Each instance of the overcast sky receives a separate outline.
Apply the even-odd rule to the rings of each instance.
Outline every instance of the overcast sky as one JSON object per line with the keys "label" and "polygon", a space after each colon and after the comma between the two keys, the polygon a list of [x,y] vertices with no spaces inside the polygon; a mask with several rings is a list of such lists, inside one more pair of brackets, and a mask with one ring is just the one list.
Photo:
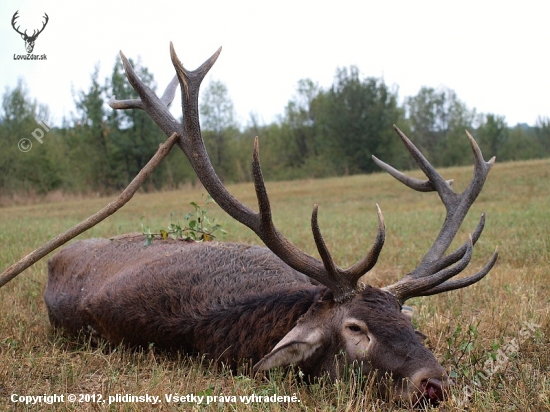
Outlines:
{"label": "overcast sky", "polygon": [[[454,90],[462,101],[479,112],[503,115],[510,126],[522,122],[534,125],[538,116],[550,116],[550,1],[344,1],[251,1],[163,0],[136,1],[95,0],[90,2],[72,1],[2,0],[0,6],[1,86],[14,88],[20,76],[24,79],[32,97],[49,106],[54,125],[75,111],[72,91],[87,90],[95,64],[100,64],[100,79],[108,77],[121,49],[129,58],[140,59],[154,76],[161,93],[174,74],[169,55],[169,42],[173,41],[179,57],[187,68],[195,69],[222,45],[223,50],[209,77],[226,83],[241,124],[246,124],[252,111],[265,123],[273,121],[292,97],[299,79],[310,78],[324,88],[331,86],[337,67],[356,65],[364,76],[382,77],[388,85],[398,87],[400,100],[416,94],[422,86],[446,86]],[[19,9],[18,25],[30,33],[41,27],[44,13],[49,15],[49,23],[36,41],[34,54],[47,54],[47,61],[14,61],[14,55],[26,53],[23,40],[11,27],[11,18]]]}

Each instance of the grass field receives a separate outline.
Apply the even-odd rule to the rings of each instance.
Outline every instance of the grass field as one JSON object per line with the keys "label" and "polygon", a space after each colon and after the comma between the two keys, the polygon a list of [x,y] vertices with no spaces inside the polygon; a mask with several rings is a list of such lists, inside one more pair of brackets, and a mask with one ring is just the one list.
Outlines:
{"label": "grass field", "polygon": [[[415,308],[415,325],[429,337],[428,345],[453,378],[452,397],[440,410],[507,411],[550,411],[550,166],[550,160],[495,164],[480,196],[465,221],[455,245],[463,243],[484,211],[487,215],[486,228],[475,249],[469,273],[479,269],[499,246],[499,261],[487,278],[468,288],[431,297],[412,299],[407,303]],[[399,411],[407,408],[377,399],[370,381],[361,392],[357,390],[357,378],[302,386],[292,375],[272,376],[269,381],[232,373],[181,354],[167,354],[149,349],[135,351],[126,349],[91,346],[84,340],[69,339],[50,328],[42,296],[46,283],[47,270],[45,258],[0,289],[0,410],[218,410]],[[433,241],[444,218],[444,209],[436,195],[414,192],[384,174],[329,179],[271,183],[268,187],[276,226],[296,245],[311,254],[316,254],[309,224],[313,203],[319,204],[320,226],[338,265],[346,266],[356,262],[371,245],[376,233],[376,202],[383,211],[387,228],[386,243],[378,264],[367,277],[366,282],[379,286],[392,282],[414,268]],[[46,241],[98,210],[109,199],[67,200],[63,202],[4,208],[0,209],[0,265],[3,269]],[[154,230],[165,228],[170,221],[170,212],[176,212],[175,220],[193,209],[188,202],[200,200],[204,190],[191,188],[175,192],[138,195],[120,211],[80,237],[106,237],[140,230],[140,219]],[[96,404],[85,402],[28,405],[11,402],[12,394],[33,396],[79,394],[99,395],[104,399],[119,394],[163,396],[176,393],[180,395],[295,395],[301,402],[244,404],[214,402],[207,406],[164,402],[156,407],[137,403]],[[223,224],[228,233],[222,239],[251,243],[260,243],[254,234],[211,205],[208,212]],[[464,189],[471,176],[471,167],[442,170],[443,177],[455,179],[455,190]],[[229,186],[229,190],[246,205],[256,206],[251,184]]]}

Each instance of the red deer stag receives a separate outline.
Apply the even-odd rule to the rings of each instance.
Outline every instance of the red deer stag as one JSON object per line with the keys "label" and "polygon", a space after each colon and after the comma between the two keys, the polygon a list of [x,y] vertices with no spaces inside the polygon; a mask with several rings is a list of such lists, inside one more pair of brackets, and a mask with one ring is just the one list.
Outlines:
{"label": "red deer stag", "polygon": [[[475,141],[469,136],[474,155],[474,176],[466,190],[458,195],[399,129],[398,134],[427,177],[426,181],[409,177],[373,157],[377,164],[407,186],[418,191],[437,191],[447,211],[443,227],[418,267],[393,284],[382,289],[364,285],[358,280],[375,265],[384,243],[385,229],[382,213],[378,207],[378,232],[374,244],[364,259],[348,269],[340,269],[334,262],[319,229],[315,204],[311,220],[313,236],[322,261],[309,256],[290,243],[274,226],[259,160],[258,139],[254,145],[252,166],[259,211],[254,212],[231,195],[217,177],[204,147],[199,124],[198,95],[201,82],[218,57],[221,49],[195,71],[184,69],[171,44],[171,56],[177,75],[160,99],[141,82],[123,54],[121,56],[127,77],[141,99],[119,101],[112,98],[109,104],[115,109],[144,109],[167,135],[178,134],[177,143],[185,153],[206,190],[228,214],[254,231],[268,247],[216,242],[200,243],[157,240],[145,247],[142,239],[125,236],[113,240],[95,239],[76,242],[55,255],[49,262],[48,282],[45,299],[52,324],[75,335],[83,330],[97,333],[111,342],[171,348],[204,355],[235,367],[242,362],[253,361],[255,372],[293,364],[311,378],[327,373],[334,378],[341,376],[345,364],[355,364],[364,374],[375,373],[380,377],[392,375],[391,393],[415,402],[422,401],[436,403],[444,398],[449,377],[413,328],[409,318],[402,313],[402,305],[408,298],[435,294],[468,286],[482,279],[495,264],[497,252],[479,272],[468,277],[451,280],[469,264],[474,244],[483,231],[484,215],[469,239],[454,252],[444,256],[469,209],[480,192],[494,161],[485,162]],[[168,110],[179,82],[182,94],[183,124],[178,123]]]}

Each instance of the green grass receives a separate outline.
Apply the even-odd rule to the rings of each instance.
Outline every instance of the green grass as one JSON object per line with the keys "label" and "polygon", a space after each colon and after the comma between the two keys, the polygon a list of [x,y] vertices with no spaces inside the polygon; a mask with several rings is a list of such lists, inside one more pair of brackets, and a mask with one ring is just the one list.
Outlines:
{"label": "green grass", "polygon": [[[487,214],[486,228],[476,247],[468,273],[478,270],[499,246],[499,262],[486,279],[466,289],[426,298],[415,298],[407,303],[415,307],[415,325],[429,336],[428,345],[456,382],[452,390],[454,398],[444,404],[441,410],[508,411],[550,411],[550,366],[548,349],[550,342],[550,160],[495,164],[480,196],[465,221],[453,247],[462,244],[475,227],[482,211]],[[92,404],[16,405],[10,401],[11,394],[30,395],[82,393],[102,395],[104,399],[117,394],[150,395],[179,394],[212,395],[296,395],[300,403],[243,404],[217,403],[193,408],[203,410],[305,410],[316,411],[403,410],[403,406],[386,403],[376,397],[373,382],[367,381],[364,391],[357,391],[357,379],[351,378],[340,382],[303,385],[291,374],[271,377],[270,381],[250,378],[246,373],[235,375],[198,359],[146,349],[141,351],[90,345],[84,340],[68,338],[51,329],[42,297],[46,282],[47,268],[46,258],[0,289],[0,410],[144,410],[144,404],[121,403],[99,407]],[[311,254],[317,255],[310,228],[312,205],[318,203],[321,228],[337,264],[347,266],[359,260],[370,247],[376,234],[376,202],[383,211],[387,229],[386,243],[378,264],[365,280],[377,287],[393,282],[415,267],[437,234],[444,217],[444,210],[436,195],[413,192],[384,174],[330,179],[269,183],[268,187],[276,226],[296,245]],[[109,199],[65,200],[61,202],[0,208],[0,265],[3,269],[43,243],[101,208]],[[181,191],[138,195],[120,211],[80,237],[106,237],[140,230],[140,219],[154,230],[166,228],[172,211],[181,218],[192,209],[188,202],[201,200],[202,188],[189,188]],[[221,239],[251,243],[261,243],[251,231],[231,219],[214,205],[209,205],[209,212],[229,233]],[[472,168],[454,168],[441,171],[445,179],[454,178],[457,190],[463,189],[471,177]],[[229,186],[230,193],[254,209],[256,201],[251,184]],[[164,403],[155,410],[192,410],[192,405]],[[509,358],[496,370],[490,371],[490,359],[502,360],[502,353]],[[491,375],[475,386],[472,379],[481,372]],[[522,328],[529,323],[538,325],[532,331]],[[469,399],[463,395],[465,390],[472,394]]]}

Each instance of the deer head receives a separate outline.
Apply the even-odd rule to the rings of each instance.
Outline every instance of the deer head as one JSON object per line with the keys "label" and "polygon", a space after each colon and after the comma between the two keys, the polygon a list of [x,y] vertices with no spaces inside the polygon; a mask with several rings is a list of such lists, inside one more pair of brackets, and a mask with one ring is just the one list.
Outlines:
{"label": "deer head", "polygon": [[25,47],[28,53],[32,53],[34,48],[35,42],[39,34],[43,31],[47,24],[49,20],[48,14],[44,13],[45,20],[41,29],[39,30],[33,30],[33,34],[31,36],[27,35],[27,30],[24,32],[19,31],[19,26],[16,28],[15,26],[16,20],[19,16],[18,15],[18,11],[16,11],[12,18],[12,26],[15,31],[20,34],[25,42]]}

